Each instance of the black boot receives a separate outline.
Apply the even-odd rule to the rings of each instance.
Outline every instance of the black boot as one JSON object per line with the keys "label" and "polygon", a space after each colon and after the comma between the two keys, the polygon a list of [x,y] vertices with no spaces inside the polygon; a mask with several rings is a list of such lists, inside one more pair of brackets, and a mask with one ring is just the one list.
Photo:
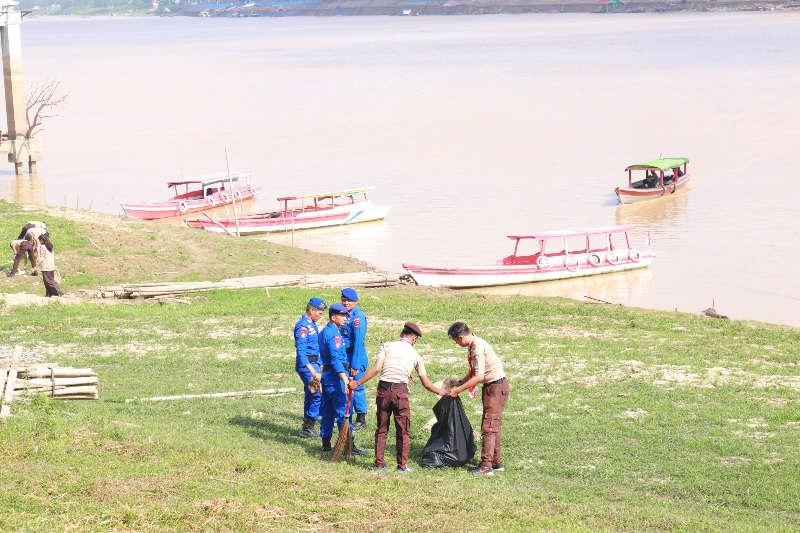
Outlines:
{"label": "black boot", "polygon": [[352,430],[355,431],[366,427],[365,413],[357,413],[356,421],[353,423]]}
{"label": "black boot", "polygon": [[315,420],[313,419],[304,419],[302,428],[298,435],[302,438],[310,438],[315,436],[314,432]]}
{"label": "black boot", "polygon": [[322,451],[325,452],[330,452],[332,448],[331,447],[331,439],[329,438],[322,438]]}

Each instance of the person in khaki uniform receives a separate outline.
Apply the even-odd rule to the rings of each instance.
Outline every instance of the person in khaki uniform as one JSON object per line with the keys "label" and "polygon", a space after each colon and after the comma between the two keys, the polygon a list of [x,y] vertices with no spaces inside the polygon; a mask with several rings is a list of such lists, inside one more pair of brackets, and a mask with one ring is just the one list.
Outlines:
{"label": "person in khaki uniform", "polygon": [[375,470],[387,471],[384,457],[390,418],[394,416],[396,440],[397,471],[403,473],[412,472],[407,465],[410,446],[410,410],[408,390],[408,384],[412,371],[416,370],[424,388],[442,397],[446,392],[434,386],[427,376],[423,360],[413,346],[422,335],[420,328],[412,322],[405,322],[399,341],[383,343],[373,366],[366,371],[362,377],[347,384],[351,391],[356,389],[380,373],[380,379],[376,393],[377,428],[375,434]]}
{"label": "person in khaki uniform", "polygon": [[469,390],[470,394],[474,399],[477,384],[482,383],[482,401],[483,409],[481,462],[478,467],[470,471],[470,473],[492,475],[496,471],[503,471],[501,442],[502,414],[509,396],[510,387],[500,360],[490,345],[484,340],[473,334],[464,322],[456,322],[448,330],[448,335],[460,346],[468,349],[469,373],[457,382],[449,393],[451,397],[456,397],[465,390]]}

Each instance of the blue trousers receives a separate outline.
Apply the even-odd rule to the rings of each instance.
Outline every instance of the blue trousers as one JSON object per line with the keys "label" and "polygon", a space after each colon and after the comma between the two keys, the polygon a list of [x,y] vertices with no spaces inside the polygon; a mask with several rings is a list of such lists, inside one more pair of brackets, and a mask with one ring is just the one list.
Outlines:
{"label": "blue trousers", "polygon": [[322,379],[322,396],[320,408],[321,421],[320,424],[320,438],[332,438],[334,420],[340,431],[345,418],[345,412],[347,405],[347,396],[344,384],[336,373],[331,370],[324,373]]}
{"label": "blue trousers", "polygon": [[[351,415],[353,412],[357,413],[367,413],[367,401],[364,386],[363,384],[354,390],[354,394],[351,410],[347,415]],[[365,371],[359,371],[353,379],[356,380],[360,379],[365,373]]]}
{"label": "blue trousers", "polygon": [[[319,392],[313,393],[307,388],[313,379],[312,375],[305,366],[297,369],[297,372],[304,386],[304,419],[310,419],[316,421],[319,416],[322,394]],[[320,369],[319,363],[310,363],[318,373]]]}

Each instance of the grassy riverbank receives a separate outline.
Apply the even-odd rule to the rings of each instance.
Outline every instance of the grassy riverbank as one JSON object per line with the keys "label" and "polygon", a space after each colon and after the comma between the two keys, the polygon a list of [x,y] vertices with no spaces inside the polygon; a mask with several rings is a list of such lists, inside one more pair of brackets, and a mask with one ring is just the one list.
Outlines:
{"label": "grassy riverbank", "polygon": [[[419,386],[412,387],[412,475],[371,472],[371,458],[358,458],[354,464],[326,462],[316,439],[298,439],[302,402],[300,392],[279,397],[223,398],[144,403],[124,401],[144,397],[298,386],[290,331],[311,295],[335,302],[338,290],[213,291],[172,302],[93,302],[2,308],[0,346],[22,345],[61,366],[92,367],[100,377],[100,401],[58,403],[45,398],[13,406],[14,416],[0,428],[0,530],[314,530],[318,529],[404,531],[446,527],[480,530],[793,530],[800,519],[799,452],[800,421],[799,330],[790,328],[550,299],[488,296],[406,288],[361,291],[360,305],[370,319],[368,350],[374,356],[381,341],[395,338],[404,320],[414,319],[427,334],[417,346],[433,379],[464,375],[466,354],[446,337],[445,329],[453,320],[463,319],[498,349],[513,385],[504,420],[504,460],[508,471],[477,480],[461,470],[426,471],[418,463],[436,398]],[[224,259],[223,246],[250,247],[254,241],[210,238],[204,249]],[[191,231],[145,224],[159,242],[174,231],[180,244]],[[8,204],[0,204],[0,226],[24,223]],[[477,404],[462,398],[474,427],[480,425]],[[357,444],[368,449],[374,422],[370,417],[370,431],[358,433]],[[75,243],[87,238],[79,222],[67,220],[75,226]],[[21,218],[41,219],[52,214],[31,212]],[[201,276],[200,266],[177,276]],[[187,251],[186,266],[199,261]],[[53,239],[66,250],[69,238]],[[114,254],[97,250],[101,262]],[[47,226],[63,224],[52,216]]]}
{"label": "grassy riverbank", "polygon": [[[10,269],[13,261],[6,243],[17,238],[21,227],[31,220],[41,220],[47,224],[55,248],[58,268],[66,280],[62,285],[71,294],[76,290],[126,282],[215,280],[264,274],[287,274],[297,272],[322,274],[342,272],[355,272],[367,270],[366,263],[347,257],[311,252],[252,239],[234,239],[224,235],[155,222],[145,222],[124,217],[96,213],[91,211],[39,206],[26,206],[0,201],[0,235],[4,236],[4,250],[0,264],[0,269]],[[0,293],[45,293],[40,278],[22,277],[1,278]]]}

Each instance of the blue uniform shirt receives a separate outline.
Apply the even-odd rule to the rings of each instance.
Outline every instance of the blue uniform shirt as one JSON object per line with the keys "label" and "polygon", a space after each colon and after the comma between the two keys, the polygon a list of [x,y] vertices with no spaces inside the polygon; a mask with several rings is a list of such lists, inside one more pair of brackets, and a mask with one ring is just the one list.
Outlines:
{"label": "blue uniform shirt", "polygon": [[368,357],[365,345],[365,341],[367,330],[367,320],[365,314],[361,311],[359,307],[354,307],[352,311],[348,313],[348,322],[342,326],[342,334],[344,341],[345,347],[351,367],[363,372],[366,368],[368,364]]}
{"label": "blue uniform shirt", "polygon": [[330,366],[335,373],[347,373],[345,366],[348,362],[343,340],[340,332],[336,325],[329,321],[320,334],[321,339],[319,344],[320,352],[320,361],[323,366]]}
{"label": "blue uniform shirt", "polygon": [[317,325],[307,316],[304,314],[296,324],[294,330],[294,335],[296,350],[296,369],[298,370],[305,367],[309,362],[308,357],[310,356],[314,357],[319,356],[320,351],[319,346],[319,331]]}

